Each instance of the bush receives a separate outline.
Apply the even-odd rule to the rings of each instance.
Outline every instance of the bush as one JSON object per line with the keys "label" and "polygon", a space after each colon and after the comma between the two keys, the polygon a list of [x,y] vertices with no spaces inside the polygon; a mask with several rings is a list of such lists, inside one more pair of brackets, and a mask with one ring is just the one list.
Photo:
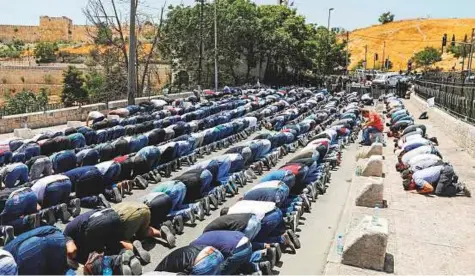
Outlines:
{"label": "bush", "polygon": [[5,110],[7,114],[18,114],[32,112],[36,112],[42,110],[44,110],[48,102],[48,94],[46,90],[41,92],[37,96],[34,92],[24,90],[12,96],[7,95],[7,98],[5,106]]}
{"label": "bush", "polygon": [[48,42],[39,42],[36,46],[34,50],[34,53],[36,60],[37,63],[50,63],[55,61],[56,59],[56,51],[58,51],[58,48],[56,43]]}
{"label": "bush", "polygon": [[424,50],[417,52],[412,59],[419,66],[427,67],[434,64],[434,63],[442,60],[440,51],[439,50],[433,47],[425,47]]}

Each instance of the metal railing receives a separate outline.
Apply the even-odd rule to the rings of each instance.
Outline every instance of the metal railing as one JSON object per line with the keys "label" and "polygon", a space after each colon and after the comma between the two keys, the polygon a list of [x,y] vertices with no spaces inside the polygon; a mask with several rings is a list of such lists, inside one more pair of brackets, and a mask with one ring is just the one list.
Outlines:
{"label": "metal railing", "polygon": [[472,84],[461,84],[457,82],[437,82],[437,80],[424,80],[415,80],[415,93],[423,99],[434,98],[436,106],[455,116],[472,124],[475,124],[475,105],[474,101],[475,91],[475,86]]}

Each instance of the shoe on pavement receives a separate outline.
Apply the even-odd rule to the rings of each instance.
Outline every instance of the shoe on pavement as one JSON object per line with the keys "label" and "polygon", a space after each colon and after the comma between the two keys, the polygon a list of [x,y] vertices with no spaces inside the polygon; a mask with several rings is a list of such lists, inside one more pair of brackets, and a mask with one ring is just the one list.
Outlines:
{"label": "shoe on pavement", "polygon": [[267,259],[270,263],[271,264],[271,268],[274,267],[277,262],[277,259],[276,254],[277,256],[276,248],[272,247],[270,247],[266,249],[266,257]]}
{"label": "shoe on pavement", "polygon": [[201,202],[202,202],[204,209],[203,207],[205,214],[206,215],[210,215],[210,201],[209,197],[204,197]]}
{"label": "shoe on pavement", "polygon": [[280,246],[279,243],[275,243],[271,244],[271,248],[272,247],[276,249],[276,263],[280,262],[281,257],[282,255],[282,251]]}
{"label": "shoe on pavement", "polygon": [[112,189],[114,197],[114,203],[118,203],[122,202],[122,193],[120,192],[118,187],[117,186],[113,186]]}
{"label": "shoe on pavement", "polygon": [[80,199],[79,198],[75,198],[70,201],[70,212],[73,217],[75,217],[79,215],[81,211],[80,203]]}
{"label": "shoe on pavement", "polygon": [[282,244],[284,247],[284,249],[288,247],[289,248],[294,252],[296,252],[295,246],[289,236],[287,232],[282,235],[283,240],[283,244]]}
{"label": "shoe on pavement", "polygon": [[165,221],[161,224],[167,226],[170,230],[173,235],[176,235],[176,231],[173,225],[172,221],[169,220]]}
{"label": "shoe on pavement", "polygon": [[30,229],[34,229],[39,227],[41,223],[41,217],[39,213],[35,213],[26,216],[23,218],[27,221],[26,222],[30,228]]}
{"label": "shoe on pavement", "polygon": [[140,262],[135,256],[132,250],[126,250],[125,252],[121,254],[121,267],[122,275],[141,275],[142,273],[142,267]]}
{"label": "shoe on pavement", "polygon": [[161,237],[165,240],[167,241],[170,246],[171,247],[175,247],[176,240],[175,236],[171,233],[170,229],[168,229],[168,227],[162,225],[160,228]]}
{"label": "shoe on pavement", "polygon": [[259,269],[262,273],[262,275],[273,275],[273,273],[271,267],[271,263],[268,261],[263,261],[259,262]]}
{"label": "shoe on pavement", "polygon": [[186,212],[184,214],[187,219],[188,219],[190,224],[195,224],[196,218],[195,212],[190,208],[184,211]]}
{"label": "shoe on pavement", "polygon": [[202,202],[198,202],[195,207],[194,212],[195,212],[197,216],[200,221],[203,221],[205,216],[204,211],[203,203]]}
{"label": "shoe on pavement", "polygon": [[7,225],[9,226],[4,226],[0,227],[0,233],[2,234],[4,243],[2,244],[4,245],[8,244],[10,241],[14,239],[14,230],[13,226],[11,226]]}
{"label": "shoe on pavement", "polygon": [[111,207],[110,203],[109,203],[103,194],[99,194],[98,197],[99,198],[101,202],[104,207],[109,208]]}
{"label": "shoe on pavement", "polygon": [[135,186],[141,189],[146,189],[148,187],[148,183],[142,176],[138,175],[138,177],[137,175],[134,181]]}
{"label": "shoe on pavement", "polygon": [[135,240],[133,243],[133,252],[136,257],[142,262],[140,263],[146,264],[150,263],[151,259],[150,253],[145,250],[142,246],[142,244],[139,240]]}
{"label": "shoe on pavement", "polygon": [[71,216],[71,215],[68,210],[67,205],[64,203],[60,204],[58,207],[57,213],[58,211],[58,217],[63,223],[67,223],[69,220]]}
{"label": "shoe on pavement", "polygon": [[[40,211],[41,219],[47,223],[49,225],[54,225],[57,221],[54,210],[50,208],[47,209],[43,210]],[[60,207],[58,205],[58,214],[59,216],[59,211]]]}
{"label": "shoe on pavement", "polygon": [[301,248],[301,244],[298,237],[297,236],[294,231],[290,230],[287,230],[286,232],[290,238],[290,239],[294,245],[296,249],[300,249]]}
{"label": "shoe on pavement", "polygon": [[183,233],[184,227],[184,223],[183,216],[179,215],[177,216],[175,216],[172,221],[173,227],[174,228],[176,233],[181,234]]}
{"label": "shoe on pavement", "polygon": [[218,200],[216,196],[217,195],[211,194],[210,194],[206,197],[208,198],[211,205],[213,205],[214,208],[217,209],[219,208]]}

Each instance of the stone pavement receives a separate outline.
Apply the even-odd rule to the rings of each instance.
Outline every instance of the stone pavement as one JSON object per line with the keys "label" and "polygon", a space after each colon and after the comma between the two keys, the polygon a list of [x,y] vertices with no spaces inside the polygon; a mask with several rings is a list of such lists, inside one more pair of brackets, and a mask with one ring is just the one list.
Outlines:
{"label": "stone pavement", "polygon": [[[475,202],[473,198],[460,197],[444,198],[433,196],[425,196],[403,190],[401,177],[394,167],[397,160],[393,152],[393,142],[388,139],[388,146],[384,148],[385,168],[384,197],[388,203],[388,208],[380,210],[379,216],[388,220],[389,226],[389,236],[387,252],[394,260],[394,274],[475,274]],[[466,149],[462,148],[453,140],[459,137],[446,129],[441,122],[440,115],[427,120],[415,122],[426,124],[428,136],[436,136],[440,144],[439,148],[445,160],[451,162],[460,178],[471,190],[475,192],[475,160]],[[354,196],[355,187],[351,187],[346,208],[338,227],[339,233],[346,234],[348,229],[353,229],[365,214],[374,215],[374,208],[355,207],[354,202]],[[384,274],[384,272],[362,269],[340,264],[340,258],[336,253],[336,244],[335,240],[325,268],[325,274],[336,275],[354,275]],[[424,107],[415,99],[405,101],[406,108],[417,118]]]}

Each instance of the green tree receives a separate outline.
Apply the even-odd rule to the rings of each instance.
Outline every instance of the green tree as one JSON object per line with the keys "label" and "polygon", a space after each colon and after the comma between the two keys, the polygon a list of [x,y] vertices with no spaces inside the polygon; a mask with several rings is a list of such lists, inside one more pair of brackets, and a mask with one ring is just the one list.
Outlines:
{"label": "green tree", "polygon": [[[332,73],[336,68],[340,68],[345,65],[345,43],[339,43],[334,33],[307,23],[304,17],[297,14],[295,10],[282,5],[266,5],[258,6],[250,0],[223,0],[218,2],[217,10],[218,14],[218,59],[219,79],[221,86],[231,84],[254,83],[257,75],[262,83],[275,84],[305,83],[319,75]],[[196,84],[200,65],[198,61],[199,57],[200,25],[200,5],[190,6],[179,5],[169,7],[169,11],[162,28],[162,38],[160,46],[162,56],[173,62],[172,66],[175,71],[184,71],[188,73],[191,84]],[[205,3],[203,9],[203,73],[202,82],[204,86],[212,87],[214,82],[214,36],[213,31],[214,9],[214,3]]]}
{"label": "green tree", "polygon": [[84,87],[84,79],[81,71],[79,71],[76,67],[72,66],[68,66],[67,70],[64,71],[63,76],[63,89],[61,99],[65,106],[69,107],[70,106],[77,102],[85,102],[87,99],[87,91]]}
{"label": "green tree", "polygon": [[382,24],[384,24],[389,23],[394,21],[394,19],[395,15],[388,11],[389,12],[386,12],[380,15],[379,19],[377,20]]}
{"label": "green tree", "polygon": [[426,68],[432,65],[437,62],[442,60],[441,57],[441,53],[436,48],[432,47],[426,47],[422,50],[416,53],[412,59],[417,65]]}
{"label": "green tree", "polygon": [[469,57],[470,49],[470,45],[468,44],[457,44],[454,46],[449,46],[448,48],[448,52],[452,53],[456,58],[461,58],[459,57],[466,58],[468,55]]}
{"label": "green tree", "polygon": [[98,97],[103,93],[105,81],[104,79],[104,75],[98,70],[94,68],[92,68],[85,76],[84,88],[87,92],[89,97],[94,99]]}
{"label": "green tree", "polygon": [[48,96],[47,92],[40,91],[40,94],[36,94],[30,91],[24,91],[26,90],[20,92],[13,95],[14,96],[7,95],[6,100],[5,106],[5,110],[7,114],[18,114],[31,112],[35,112],[43,110],[48,102]]}
{"label": "green tree", "polygon": [[39,42],[36,46],[34,50],[34,54],[37,63],[50,63],[55,61],[56,59],[56,51],[58,51],[58,47],[57,47],[56,43],[50,42]]}
{"label": "green tree", "polygon": [[112,45],[113,41],[113,38],[112,31],[108,25],[102,22],[101,22],[96,25],[97,32],[94,38],[94,43],[100,45]]}

